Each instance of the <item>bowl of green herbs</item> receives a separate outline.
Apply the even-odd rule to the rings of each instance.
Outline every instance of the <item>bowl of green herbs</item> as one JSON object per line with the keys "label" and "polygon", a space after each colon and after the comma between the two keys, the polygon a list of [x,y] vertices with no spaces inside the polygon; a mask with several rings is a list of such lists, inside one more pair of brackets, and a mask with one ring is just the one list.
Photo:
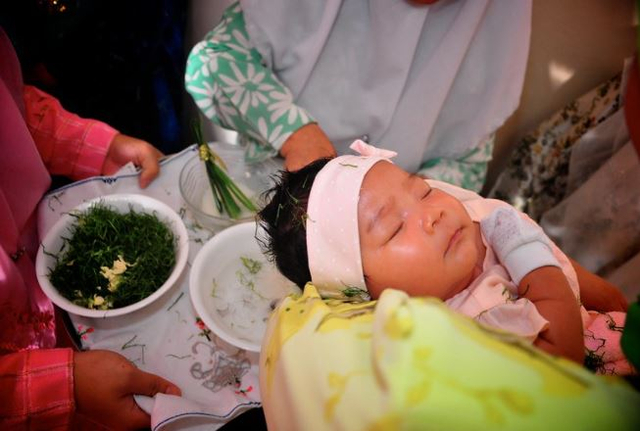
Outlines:
{"label": "bowl of green herbs", "polygon": [[46,235],[40,246],[36,259],[36,273],[40,286],[53,303],[70,313],[88,317],[105,317],[123,315],[140,309],[157,300],[176,283],[186,264],[188,252],[188,237],[186,229],[179,215],[167,205],[157,200],[146,196],[133,194],[114,194],[87,201],[62,216]]}

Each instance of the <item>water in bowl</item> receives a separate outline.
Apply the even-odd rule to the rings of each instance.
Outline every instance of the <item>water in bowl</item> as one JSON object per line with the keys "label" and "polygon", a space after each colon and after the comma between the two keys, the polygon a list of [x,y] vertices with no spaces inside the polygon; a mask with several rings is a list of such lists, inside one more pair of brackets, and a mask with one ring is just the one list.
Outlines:
{"label": "water in bowl", "polygon": [[211,292],[205,300],[205,305],[218,324],[236,337],[260,346],[265,331],[269,315],[275,307],[279,300],[291,293],[299,292],[298,287],[281,275],[273,265],[265,260],[264,256],[258,252],[245,254],[234,259],[223,269],[215,279],[211,280]]}
{"label": "water in bowl", "polygon": [[[208,190],[205,186],[205,190],[202,194],[202,197],[199,209],[206,214],[219,218],[226,218],[229,216],[225,213],[221,213],[218,209],[214,201],[213,193],[210,188],[209,184],[207,182]],[[243,183],[235,183],[248,198],[257,205],[255,193],[248,189]],[[246,219],[255,215],[255,212],[249,210],[240,204],[241,211],[237,219]]]}

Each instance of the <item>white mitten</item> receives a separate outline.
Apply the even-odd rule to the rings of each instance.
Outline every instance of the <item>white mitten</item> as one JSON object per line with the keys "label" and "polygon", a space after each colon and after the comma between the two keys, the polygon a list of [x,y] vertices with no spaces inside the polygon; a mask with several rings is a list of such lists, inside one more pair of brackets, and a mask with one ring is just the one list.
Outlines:
{"label": "white mitten", "polygon": [[487,217],[481,221],[481,230],[486,240],[510,275],[515,284],[519,285],[522,278],[535,269],[545,266],[552,266],[561,267],[553,253],[550,240],[541,228],[536,224],[523,219],[515,209],[510,207],[499,207]]}

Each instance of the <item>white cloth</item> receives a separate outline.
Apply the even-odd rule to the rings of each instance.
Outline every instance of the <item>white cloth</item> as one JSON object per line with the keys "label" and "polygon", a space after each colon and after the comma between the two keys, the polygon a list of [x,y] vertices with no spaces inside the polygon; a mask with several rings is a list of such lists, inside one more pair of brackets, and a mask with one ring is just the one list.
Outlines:
{"label": "white cloth", "polygon": [[497,129],[518,105],[528,56],[531,21],[531,0],[442,0],[430,6],[417,5],[407,0],[240,0],[250,40],[267,64],[292,91],[297,102],[314,116],[333,142],[339,154],[346,154],[349,143],[366,133],[370,141],[400,153],[395,163],[407,171],[416,172],[423,161],[440,157],[459,158],[478,146],[481,140]]}
{"label": "white cloth", "polygon": [[508,272],[515,284],[519,285],[521,281],[529,272],[544,266],[560,266],[552,251],[549,238],[537,224],[530,223],[524,220],[516,209],[511,207],[499,207],[480,221],[482,234]]}
{"label": "white cloth", "polygon": [[[133,314],[105,319],[94,319],[70,315],[75,330],[81,337],[82,347],[86,349],[107,349],[122,354],[142,370],[157,374],[172,381],[182,389],[183,397],[157,395],[155,400],[139,396],[141,407],[151,413],[152,430],[215,430],[241,412],[261,405],[258,382],[258,354],[238,349],[219,339],[199,322],[190,300],[188,284],[189,272],[185,270],[175,287],[148,307]],[[40,204],[38,218],[40,237],[44,236],[61,215],[86,200],[114,193],[140,193],[162,201],[181,215],[188,231],[190,248],[187,269],[200,248],[213,234],[194,222],[180,195],[178,180],[181,169],[188,160],[197,154],[197,148],[193,145],[162,162],[160,176],[142,191],[138,186],[138,177],[131,164],[126,166],[114,176],[93,178],[71,184],[46,195]]]}

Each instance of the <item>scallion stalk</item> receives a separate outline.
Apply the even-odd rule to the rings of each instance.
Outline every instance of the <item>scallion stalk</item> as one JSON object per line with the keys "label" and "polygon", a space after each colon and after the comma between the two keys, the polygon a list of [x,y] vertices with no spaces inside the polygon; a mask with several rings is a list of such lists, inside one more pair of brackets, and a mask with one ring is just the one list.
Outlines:
{"label": "scallion stalk", "polygon": [[226,214],[232,219],[237,219],[242,212],[241,206],[252,212],[258,211],[253,201],[247,197],[233,180],[229,176],[226,171],[226,166],[222,160],[208,145],[204,140],[199,121],[195,121],[193,126],[198,146],[200,159],[204,162],[208,178],[216,207],[221,214]]}

